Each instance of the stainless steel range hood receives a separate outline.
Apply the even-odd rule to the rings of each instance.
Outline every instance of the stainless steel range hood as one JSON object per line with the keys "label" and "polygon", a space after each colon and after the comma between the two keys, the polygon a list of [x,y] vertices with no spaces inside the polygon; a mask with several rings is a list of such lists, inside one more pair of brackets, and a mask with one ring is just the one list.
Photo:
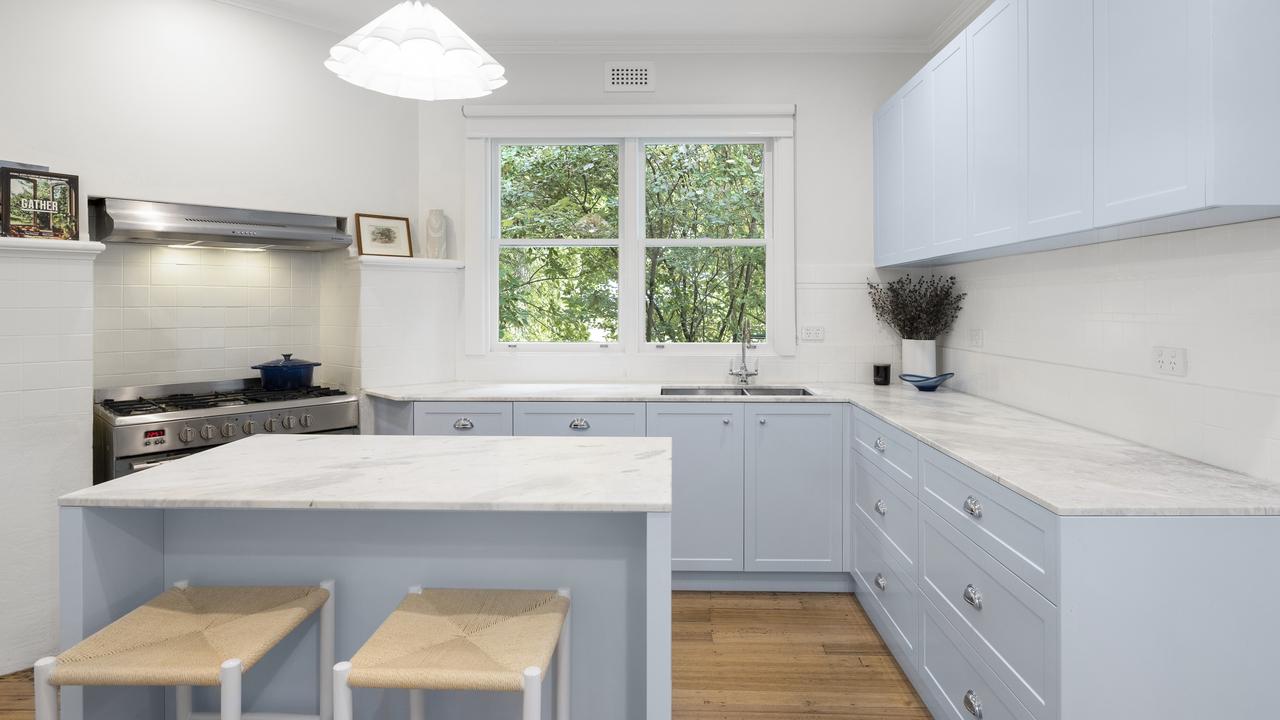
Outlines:
{"label": "stainless steel range hood", "polygon": [[294,250],[317,251],[347,248],[352,242],[346,231],[346,218],[314,215],[108,198],[90,197],[89,202],[91,240],[103,242],[124,242],[192,247],[205,247],[250,250]]}

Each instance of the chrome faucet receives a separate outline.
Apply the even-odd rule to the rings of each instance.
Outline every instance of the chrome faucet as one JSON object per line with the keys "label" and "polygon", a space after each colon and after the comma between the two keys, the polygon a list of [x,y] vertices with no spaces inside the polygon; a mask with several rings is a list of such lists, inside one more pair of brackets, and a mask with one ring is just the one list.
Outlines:
{"label": "chrome faucet", "polygon": [[741,329],[741,342],[740,359],[737,365],[731,364],[729,375],[736,377],[739,385],[748,385],[751,378],[758,375],[758,370],[751,370],[747,360],[747,350],[757,348],[750,340],[750,334],[749,321],[744,317]]}

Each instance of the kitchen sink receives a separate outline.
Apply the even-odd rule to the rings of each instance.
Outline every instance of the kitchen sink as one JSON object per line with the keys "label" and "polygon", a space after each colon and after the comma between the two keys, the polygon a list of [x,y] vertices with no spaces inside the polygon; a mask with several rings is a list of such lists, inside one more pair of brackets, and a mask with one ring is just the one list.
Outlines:
{"label": "kitchen sink", "polygon": [[745,388],[747,396],[813,396],[812,392],[806,388],[802,387],[766,386],[752,386]]}
{"label": "kitchen sink", "polygon": [[661,387],[660,394],[666,396],[743,396],[747,395],[746,388],[729,386],[720,387]]}
{"label": "kitchen sink", "polygon": [[806,388],[800,387],[772,386],[707,386],[703,387],[661,387],[660,394],[666,396],[732,396],[736,397],[751,396],[810,396],[814,394]]}

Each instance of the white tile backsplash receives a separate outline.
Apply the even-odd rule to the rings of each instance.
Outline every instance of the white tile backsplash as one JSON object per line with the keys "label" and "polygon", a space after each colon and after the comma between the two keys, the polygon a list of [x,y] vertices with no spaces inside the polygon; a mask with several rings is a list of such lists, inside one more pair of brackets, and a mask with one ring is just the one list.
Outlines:
{"label": "white tile backsplash", "polygon": [[250,366],[289,351],[302,358],[319,359],[320,278],[328,253],[270,252],[259,253],[203,249],[196,250],[140,245],[112,244],[96,260],[91,294],[96,332],[93,339],[94,384],[103,387],[224,379],[254,376]]}
{"label": "white tile backsplash", "polygon": [[[968,298],[955,329],[940,345],[944,368],[958,373],[953,387],[1252,475],[1280,478],[1280,375],[1273,371],[1280,354],[1280,223],[1277,219],[947,266],[936,271],[956,275]],[[1187,348],[1187,376],[1157,375],[1150,365],[1154,346]],[[970,345],[971,330],[982,330],[982,348]]]}

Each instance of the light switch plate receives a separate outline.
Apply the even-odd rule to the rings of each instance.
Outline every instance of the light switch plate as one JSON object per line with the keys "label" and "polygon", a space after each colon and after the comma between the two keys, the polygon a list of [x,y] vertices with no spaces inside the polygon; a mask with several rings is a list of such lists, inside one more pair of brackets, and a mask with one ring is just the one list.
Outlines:
{"label": "light switch plate", "polygon": [[1187,350],[1184,348],[1157,346],[1152,349],[1152,369],[1158,374],[1182,377],[1187,376]]}
{"label": "light switch plate", "polygon": [[821,326],[804,326],[801,330],[801,340],[805,342],[823,342],[825,339],[825,327]]}

